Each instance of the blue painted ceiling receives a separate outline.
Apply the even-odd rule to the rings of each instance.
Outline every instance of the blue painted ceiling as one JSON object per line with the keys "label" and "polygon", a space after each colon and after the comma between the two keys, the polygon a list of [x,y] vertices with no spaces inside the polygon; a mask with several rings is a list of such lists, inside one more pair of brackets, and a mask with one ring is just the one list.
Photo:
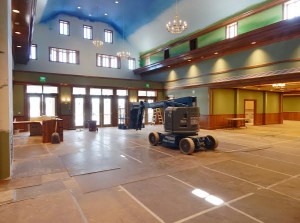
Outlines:
{"label": "blue painted ceiling", "polygon": [[150,22],[151,21],[171,6],[177,2],[174,0],[119,0],[117,4],[115,0],[47,0],[46,4],[41,17],[40,22],[47,22],[60,14],[63,14],[73,16],[83,20],[88,20],[94,22],[103,22],[109,24],[119,32],[122,33],[124,28],[124,36],[126,37],[135,32],[140,27]]}

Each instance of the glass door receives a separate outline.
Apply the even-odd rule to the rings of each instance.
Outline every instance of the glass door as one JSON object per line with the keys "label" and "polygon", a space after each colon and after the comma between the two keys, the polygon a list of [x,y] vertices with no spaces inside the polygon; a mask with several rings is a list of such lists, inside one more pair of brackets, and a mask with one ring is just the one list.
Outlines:
{"label": "glass door", "polygon": [[45,99],[44,103],[45,109],[45,115],[48,116],[56,116],[56,97],[51,97],[47,96],[43,99]]}
{"label": "glass door", "polygon": [[126,124],[126,99],[124,98],[118,98],[118,124]]}
{"label": "glass door", "polygon": [[96,125],[100,125],[100,98],[91,98],[91,120],[96,121]]}
{"label": "glass door", "polygon": [[75,114],[74,113],[75,118],[75,126],[78,127],[82,127],[84,124],[84,98],[82,97],[75,97],[75,104],[74,102],[75,110],[74,108]]}
{"label": "glass door", "polygon": [[103,101],[103,125],[111,125],[112,121],[112,115],[111,100],[113,99],[109,98],[104,98]]}
{"label": "glass door", "polygon": [[41,96],[29,96],[29,118],[32,118],[41,116],[42,112],[41,108],[41,104],[42,100],[41,101]]}

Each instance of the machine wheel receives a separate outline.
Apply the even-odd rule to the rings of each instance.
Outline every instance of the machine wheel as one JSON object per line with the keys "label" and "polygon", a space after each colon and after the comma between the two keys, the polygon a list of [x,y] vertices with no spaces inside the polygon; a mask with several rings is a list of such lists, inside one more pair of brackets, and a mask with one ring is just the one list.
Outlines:
{"label": "machine wheel", "polygon": [[149,142],[152,146],[156,146],[159,142],[159,138],[160,140],[159,134],[156,132],[151,132],[148,137]]}
{"label": "machine wheel", "polygon": [[209,150],[213,150],[218,147],[218,143],[217,139],[216,139],[212,136],[211,135],[207,135],[206,137],[205,144],[205,148]]}
{"label": "machine wheel", "polygon": [[189,155],[193,153],[195,148],[195,145],[192,139],[190,138],[183,138],[182,140],[181,138],[179,145],[180,151],[184,154]]}

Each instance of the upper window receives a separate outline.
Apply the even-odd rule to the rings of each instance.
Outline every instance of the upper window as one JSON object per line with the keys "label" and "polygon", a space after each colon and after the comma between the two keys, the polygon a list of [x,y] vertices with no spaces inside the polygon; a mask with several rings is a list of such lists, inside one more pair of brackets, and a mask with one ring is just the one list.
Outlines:
{"label": "upper window", "polygon": [[97,66],[101,67],[116,68],[120,68],[120,58],[116,56],[100,54],[97,54]]}
{"label": "upper window", "polygon": [[67,21],[59,20],[59,33],[62,35],[69,35],[70,23]]}
{"label": "upper window", "polygon": [[119,96],[127,96],[128,94],[128,90],[122,90],[124,89],[120,90],[122,89],[117,89],[116,94]]}
{"label": "upper window", "polygon": [[26,88],[26,93],[30,93],[41,94],[41,93],[46,94],[57,94],[58,92],[58,87],[54,86],[48,86],[44,85],[46,86],[40,85],[27,85]]}
{"label": "upper window", "polygon": [[104,38],[106,43],[113,43],[113,32],[114,31],[105,29],[104,31],[105,37],[106,38]]}
{"label": "upper window", "polygon": [[113,95],[113,89],[102,89],[102,95]]}
{"label": "upper window", "polygon": [[156,97],[156,91],[149,91],[139,90],[138,92],[138,96],[143,97],[143,96],[146,97]]}
{"label": "upper window", "polygon": [[135,58],[128,58],[128,69],[133,70],[137,67],[134,66],[136,65]]}
{"label": "upper window", "polygon": [[72,93],[75,95],[85,95],[86,93],[86,88],[82,87],[73,87],[72,91],[73,89]]}
{"label": "upper window", "polygon": [[32,44],[30,48],[30,59],[35,60],[37,60],[37,45],[36,44]]}
{"label": "upper window", "polygon": [[50,60],[50,61],[57,62],[68,63],[75,64],[79,64],[79,51],[73,50],[63,49],[51,47],[49,48]]}
{"label": "upper window", "polygon": [[102,89],[100,88],[90,88],[90,95],[102,95]]}
{"label": "upper window", "polygon": [[93,30],[92,26],[90,26],[84,25],[83,28],[83,35],[84,39],[89,39],[89,40],[93,39]]}
{"label": "upper window", "polygon": [[237,22],[233,22],[235,23],[232,23],[226,26],[226,39],[232,38],[236,36],[237,36]]}
{"label": "upper window", "polygon": [[284,3],[284,19],[290,19],[300,16],[300,0],[291,0],[289,1]]}

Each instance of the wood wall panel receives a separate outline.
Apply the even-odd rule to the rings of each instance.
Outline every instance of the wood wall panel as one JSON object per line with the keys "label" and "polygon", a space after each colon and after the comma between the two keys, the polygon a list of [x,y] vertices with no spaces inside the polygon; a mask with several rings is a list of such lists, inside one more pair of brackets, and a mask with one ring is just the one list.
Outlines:
{"label": "wood wall panel", "polygon": [[285,120],[289,120],[300,121],[300,112],[283,112],[283,119]]}
{"label": "wood wall panel", "polygon": [[269,114],[265,114],[265,122],[266,126],[268,124],[282,124],[283,122],[283,118],[281,117],[283,117],[281,113],[271,113]]}
{"label": "wood wall panel", "polygon": [[[28,126],[30,125],[26,124],[14,124],[14,130],[19,130],[21,132],[25,132],[29,131],[29,127]],[[27,117],[23,116],[14,116],[14,120],[19,121],[28,121]]]}
{"label": "wood wall panel", "polygon": [[62,121],[63,129],[66,130],[71,130],[75,129],[75,126],[73,120],[73,115],[61,115],[58,117],[64,121]]}

